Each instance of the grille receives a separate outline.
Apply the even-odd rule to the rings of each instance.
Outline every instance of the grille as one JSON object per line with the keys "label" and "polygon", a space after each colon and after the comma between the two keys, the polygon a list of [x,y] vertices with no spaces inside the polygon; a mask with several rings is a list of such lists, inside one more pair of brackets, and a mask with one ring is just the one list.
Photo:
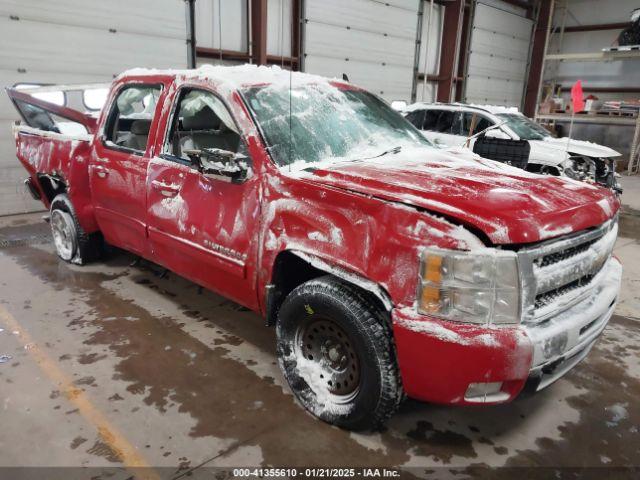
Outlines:
{"label": "grille", "polygon": [[597,228],[559,238],[529,249],[525,249],[518,252],[523,284],[523,298],[524,320],[536,323],[543,321],[557,314],[588,296],[594,284],[594,279],[607,263],[611,255],[617,232],[617,220],[611,220]]}
{"label": "grille", "polygon": [[589,285],[595,276],[595,274],[590,274],[579,278],[562,286],[538,295],[535,298],[534,309],[537,310],[549,305],[561,297],[572,291],[576,290]]}
{"label": "grille", "polygon": [[541,267],[546,267],[558,263],[588,250],[590,246],[597,242],[600,239],[598,238],[583,243],[579,245],[570,247],[559,252],[548,254],[534,260],[534,265]]}

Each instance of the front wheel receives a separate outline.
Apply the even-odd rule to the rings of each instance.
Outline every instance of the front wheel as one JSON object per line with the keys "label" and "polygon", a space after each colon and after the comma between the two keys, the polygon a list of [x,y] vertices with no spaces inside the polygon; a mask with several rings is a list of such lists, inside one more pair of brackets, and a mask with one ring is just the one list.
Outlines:
{"label": "front wheel", "polygon": [[293,290],[284,301],[279,312],[277,327],[278,358],[281,368],[295,396],[306,409],[324,421],[345,428],[355,430],[378,428],[396,411],[402,397],[402,389],[397,366],[392,334],[385,316],[366,293],[331,276],[310,280]]}

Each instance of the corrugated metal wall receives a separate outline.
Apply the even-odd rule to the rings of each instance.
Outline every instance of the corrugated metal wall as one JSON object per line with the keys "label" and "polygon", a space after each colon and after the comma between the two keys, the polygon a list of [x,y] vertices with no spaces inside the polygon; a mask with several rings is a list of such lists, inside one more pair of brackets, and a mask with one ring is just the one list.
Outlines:
{"label": "corrugated metal wall", "polygon": [[247,18],[248,14],[247,2],[243,0],[197,0],[195,4],[196,10],[196,43],[200,47],[219,49],[221,44],[224,50],[248,52]]}
{"label": "corrugated metal wall", "polygon": [[[109,81],[124,69],[140,66],[164,68],[170,67],[185,68],[187,59],[185,6],[183,0],[59,0],[53,1],[31,0],[3,0],[0,4],[0,46],[0,87],[11,86],[17,83],[77,83]],[[0,215],[19,213],[41,209],[41,204],[32,200],[23,190],[22,182],[25,172],[15,157],[15,148],[10,125],[19,117],[3,91],[0,95]]]}
{"label": "corrugated metal wall", "polygon": [[485,0],[475,3],[472,24],[463,99],[467,103],[503,105],[521,107],[527,73],[532,30],[534,22],[526,17],[523,10],[498,1]]}
{"label": "corrugated metal wall", "polygon": [[370,90],[388,100],[410,100],[413,77],[418,6],[419,2],[415,0],[388,0],[384,1],[368,0],[306,0],[305,5],[304,71],[331,77],[342,77],[343,72],[353,82]]}
{"label": "corrugated metal wall", "polygon": [[[445,7],[434,3],[433,7],[429,1],[425,1],[424,10],[424,17],[422,27],[420,56],[419,61],[419,73],[427,75],[438,75],[440,56],[440,48],[442,36],[442,24]],[[417,86],[417,101],[435,102],[437,89],[435,82],[427,82],[425,77]]]}

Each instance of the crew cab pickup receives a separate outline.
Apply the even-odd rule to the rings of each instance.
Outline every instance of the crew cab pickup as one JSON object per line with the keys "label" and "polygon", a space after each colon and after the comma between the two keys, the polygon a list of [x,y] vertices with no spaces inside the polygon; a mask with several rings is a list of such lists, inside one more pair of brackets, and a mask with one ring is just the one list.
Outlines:
{"label": "crew cab pickup", "polygon": [[480,158],[467,150],[445,151],[434,148],[414,126],[374,95],[347,82],[257,66],[207,67],[183,71],[129,70],[115,79],[100,117],[45,102],[22,91],[8,91],[24,121],[14,128],[18,157],[28,172],[27,186],[48,208],[55,247],[60,259],[81,264],[98,257],[103,241],[159,264],[264,316],[276,329],[277,355],[283,373],[299,403],[322,420],[350,429],[376,428],[387,420],[405,396],[429,402],[461,405],[509,402],[524,390],[537,391],[552,383],[585,357],[604,329],[614,309],[621,281],[621,265],[612,252],[617,233],[618,198],[608,189],[563,177],[545,177]]}

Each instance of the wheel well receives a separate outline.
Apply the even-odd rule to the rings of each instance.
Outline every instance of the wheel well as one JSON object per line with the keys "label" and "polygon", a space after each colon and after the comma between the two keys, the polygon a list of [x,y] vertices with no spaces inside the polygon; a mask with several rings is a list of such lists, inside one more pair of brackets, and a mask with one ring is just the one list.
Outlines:
{"label": "wheel well", "polygon": [[286,297],[298,286],[312,279],[328,275],[338,278],[342,281],[350,284],[361,291],[372,300],[381,311],[387,311],[389,309],[382,300],[348,279],[342,278],[332,272],[316,267],[300,256],[290,251],[284,251],[279,253],[274,263],[271,283],[267,286],[266,305],[266,317],[267,325],[271,326],[275,324],[280,306]]}
{"label": "wheel well", "polygon": [[61,178],[47,174],[37,174],[37,178],[41,188],[44,194],[48,204],[50,205],[54,198],[58,195],[62,193],[66,193],[67,189],[66,183]]}

